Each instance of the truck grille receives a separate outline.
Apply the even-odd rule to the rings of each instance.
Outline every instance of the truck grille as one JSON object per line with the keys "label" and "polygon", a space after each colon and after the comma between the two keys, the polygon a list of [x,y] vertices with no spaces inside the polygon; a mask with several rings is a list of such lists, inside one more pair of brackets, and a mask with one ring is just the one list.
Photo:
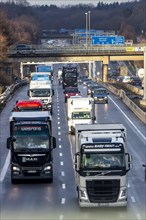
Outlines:
{"label": "truck grille", "polygon": [[42,168],[43,167],[22,167],[22,171],[24,176],[39,176],[41,172]]}
{"label": "truck grille", "polygon": [[95,203],[112,203],[117,201],[119,193],[120,187],[120,180],[93,180],[91,181],[87,180],[86,183],[87,187],[87,191],[88,197],[90,201],[90,202]]}

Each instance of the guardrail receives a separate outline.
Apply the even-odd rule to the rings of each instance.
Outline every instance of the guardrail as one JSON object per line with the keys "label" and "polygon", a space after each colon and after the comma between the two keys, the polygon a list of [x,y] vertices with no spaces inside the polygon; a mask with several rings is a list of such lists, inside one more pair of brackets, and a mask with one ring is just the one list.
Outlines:
{"label": "guardrail", "polygon": [[121,88],[120,90],[115,88],[114,86],[108,84],[104,84],[105,87],[111,92],[116,95],[120,97],[123,101],[131,110],[145,125],[146,123],[146,113],[139,108],[128,96],[126,96],[125,90],[124,92]]}
{"label": "guardrail", "polygon": [[0,103],[1,107],[0,105],[0,111],[1,111],[9,99],[15,92],[16,90],[22,86],[27,84],[29,82],[26,80],[22,80],[22,81],[16,84],[13,84],[7,88],[4,92],[4,94],[3,92],[0,96]]}
{"label": "guardrail", "polygon": [[125,53],[131,53],[139,54],[143,53],[145,47],[139,44],[140,45],[134,45],[131,47],[124,45],[118,45],[120,46],[114,45],[86,45],[63,45],[65,46],[57,45],[49,45],[45,46],[41,45],[32,45],[28,46],[31,48],[28,50],[17,50],[13,49],[13,47],[8,50],[8,55],[25,54],[38,54],[57,53],[61,53],[65,54],[68,53],[72,54],[87,53],[87,52],[90,53],[107,52],[117,53],[121,52]]}

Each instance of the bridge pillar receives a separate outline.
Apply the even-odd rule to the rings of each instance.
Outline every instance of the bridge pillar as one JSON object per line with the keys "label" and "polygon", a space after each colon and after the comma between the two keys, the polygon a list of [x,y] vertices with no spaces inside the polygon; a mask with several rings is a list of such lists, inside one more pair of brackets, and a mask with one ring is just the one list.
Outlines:
{"label": "bridge pillar", "polygon": [[102,72],[103,78],[102,76],[103,80],[102,78],[103,82],[107,82],[108,80],[108,70],[109,58],[107,55],[105,58],[104,56],[102,67]]}
{"label": "bridge pillar", "polygon": [[92,64],[89,60],[89,78],[92,78],[92,65],[90,64]]}
{"label": "bridge pillar", "polygon": [[107,82],[108,78],[108,64],[103,64],[102,67],[103,77],[102,81],[103,79],[103,82]]}
{"label": "bridge pillar", "polygon": [[20,65],[20,78],[23,79],[23,62],[21,62]]}

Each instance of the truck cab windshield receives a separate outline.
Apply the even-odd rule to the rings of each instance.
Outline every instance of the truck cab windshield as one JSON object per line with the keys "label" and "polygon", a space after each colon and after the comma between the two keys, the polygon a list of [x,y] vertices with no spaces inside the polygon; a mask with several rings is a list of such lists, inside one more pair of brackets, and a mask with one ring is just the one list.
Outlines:
{"label": "truck cab windshield", "polygon": [[31,96],[34,97],[49,97],[50,95],[50,89],[34,89],[32,90],[31,91]]}
{"label": "truck cab windshield", "polygon": [[37,126],[15,126],[14,130],[14,134],[13,134],[16,140],[14,141],[13,146],[14,150],[20,150],[26,148],[28,148],[33,149],[31,148],[37,149],[41,149],[39,148],[45,149],[49,149],[50,146],[49,141],[49,135],[48,130],[46,126],[39,126],[35,125]]}
{"label": "truck cab windshield", "polygon": [[91,119],[91,116],[90,112],[73,112],[72,115],[72,119]]}
{"label": "truck cab windshield", "polygon": [[104,170],[115,170],[113,169],[119,170],[123,169],[124,166],[125,168],[125,162],[124,155],[121,153],[116,153],[112,154],[108,153],[83,153],[81,157],[81,168],[87,170],[93,169],[93,170],[97,169]]}

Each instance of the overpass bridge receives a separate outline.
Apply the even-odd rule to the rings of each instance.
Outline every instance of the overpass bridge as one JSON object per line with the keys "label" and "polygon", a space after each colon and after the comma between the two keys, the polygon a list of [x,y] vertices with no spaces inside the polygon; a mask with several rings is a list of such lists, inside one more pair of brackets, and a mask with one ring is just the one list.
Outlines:
{"label": "overpass bridge", "polygon": [[113,45],[93,46],[86,45],[82,46],[80,45],[58,46],[50,45],[46,48],[47,47],[43,48],[40,44],[40,46],[32,46],[30,50],[16,51],[14,50],[8,51],[8,57],[7,61],[10,62],[19,62],[20,64],[20,72],[22,72],[23,66],[28,64],[29,65],[42,62],[60,63],[75,62],[81,63],[88,62],[93,62],[98,61],[102,62],[103,80],[105,82],[107,81],[108,67],[109,62],[112,61],[129,61],[144,60],[144,47],[140,46],[141,45],[127,46],[117,46]]}

